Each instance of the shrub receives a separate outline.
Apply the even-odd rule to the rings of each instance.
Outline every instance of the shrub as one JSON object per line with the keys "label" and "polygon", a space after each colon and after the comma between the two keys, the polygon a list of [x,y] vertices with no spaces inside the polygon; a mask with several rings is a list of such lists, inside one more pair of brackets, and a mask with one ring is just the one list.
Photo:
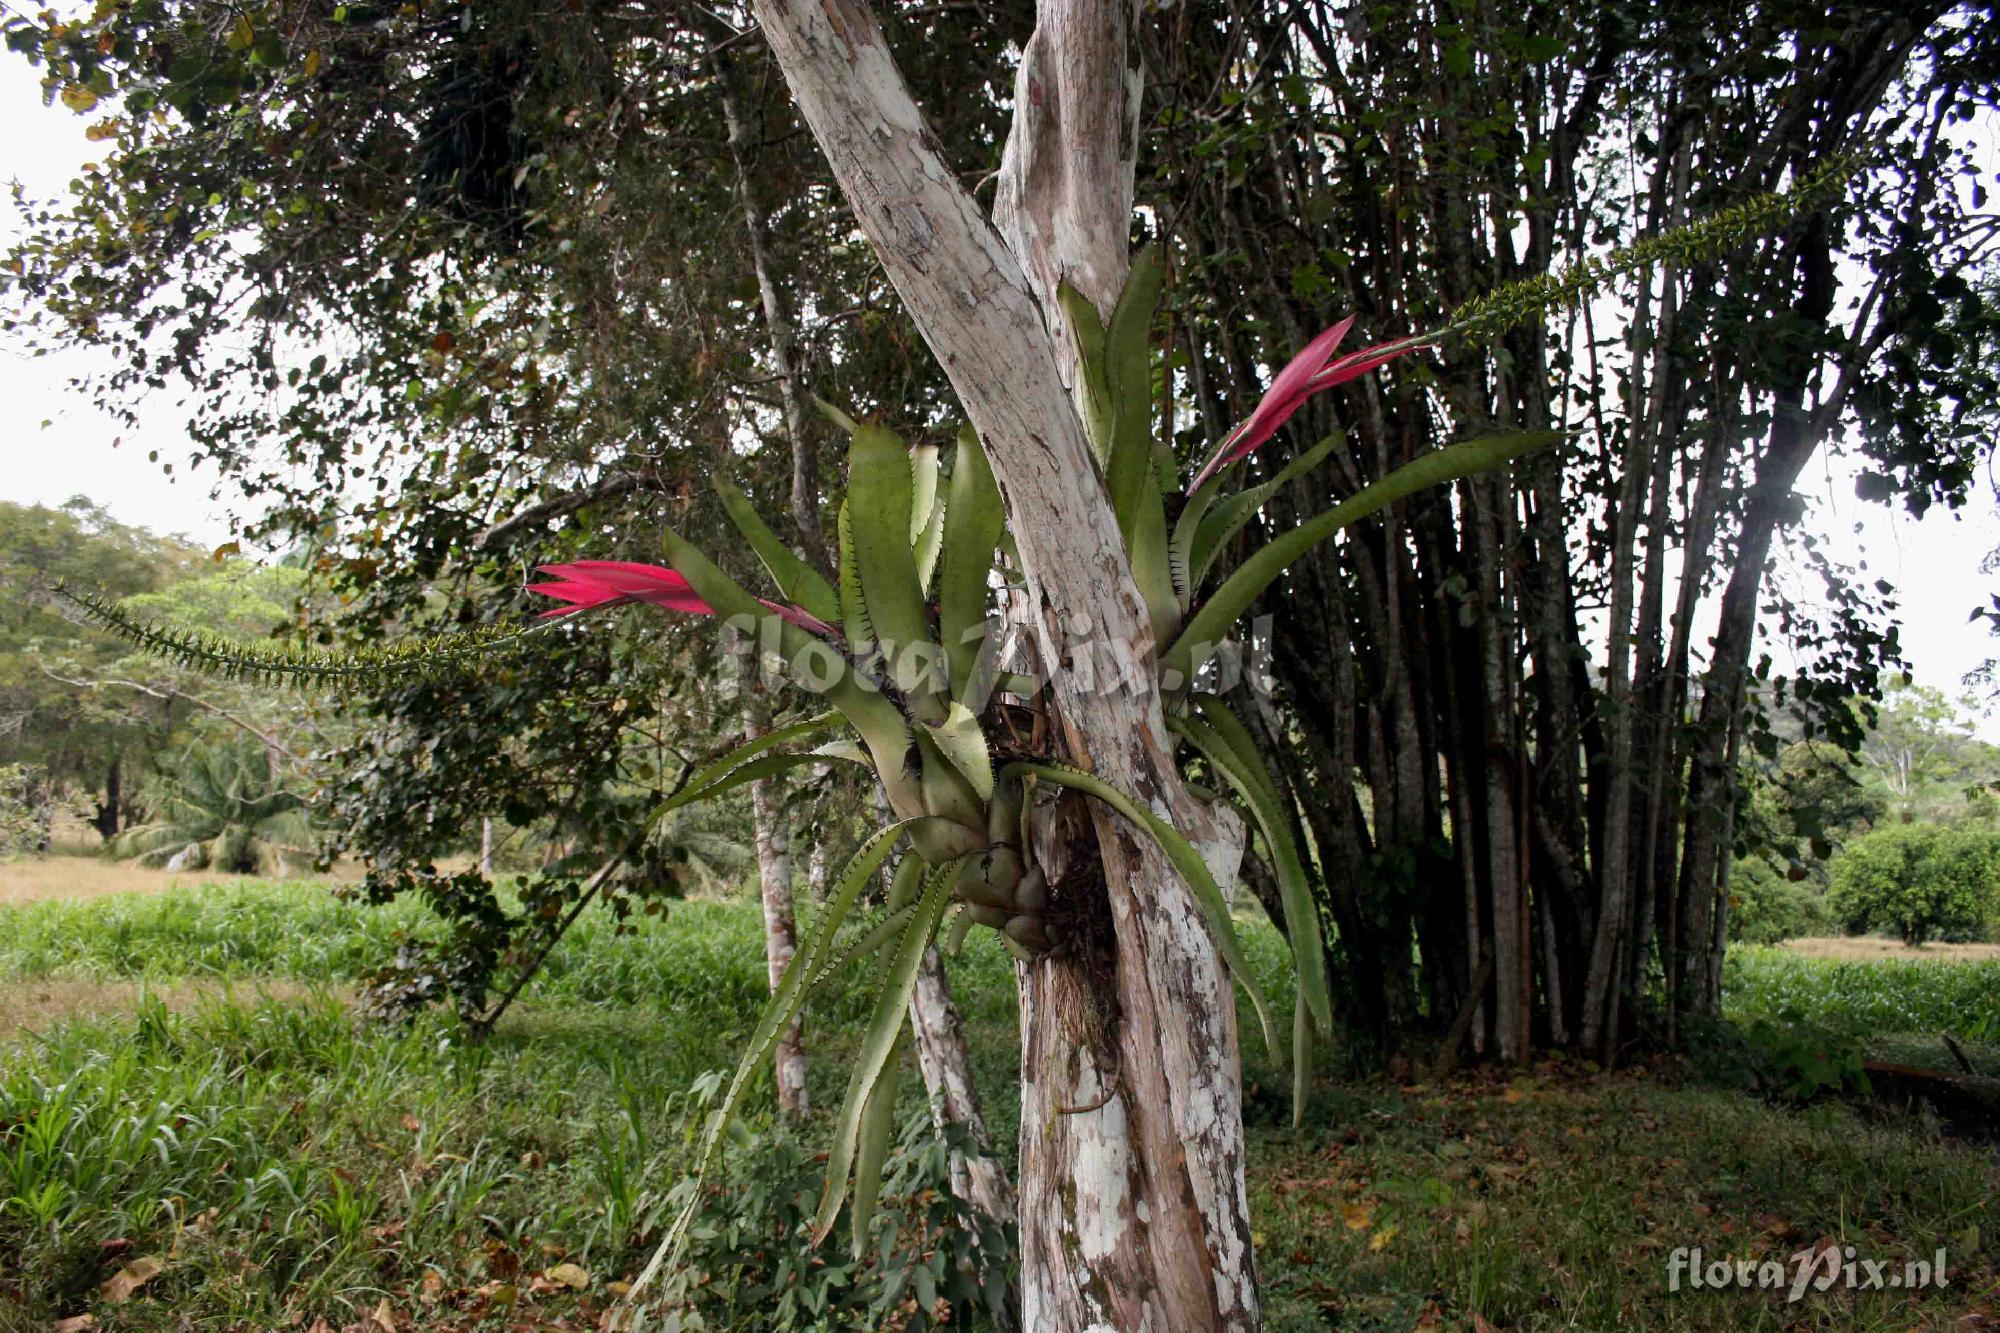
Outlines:
{"label": "shrub", "polygon": [[175,869],[174,861],[183,857],[186,868],[205,868],[231,873],[270,873],[283,870],[287,851],[304,860],[310,836],[302,798],[285,789],[272,767],[270,752],[260,747],[233,745],[194,745],[146,783],[144,798],[153,818],[122,833],[113,845],[119,855]]}
{"label": "shrub", "polygon": [[37,805],[33,798],[34,776],[24,765],[0,765],[0,856],[31,852],[37,849],[45,834],[41,821],[37,816]]}
{"label": "shrub", "polygon": [[666,1328],[689,1330],[736,1328],[904,1330],[968,1325],[976,1313],[990,1323],[1009,1319],[1008,1276],[1014,1265],[1013,1233],[975,1221],[957,1205],[949,1194],[948,1147],[923,1109],[906,1116],[885,1173],[868,1245],[854,1249],[833,1240],[812,1251],[804,1247],[824,1181],[823,1153],[815,1154],[793,1128],[765,1121],[733,1125],[734,1144],[719,1169],[704,1182],[688,1180],[666,1195],[649,1220],[649,1232],[676,1213],[689,1190],[701,1188],[705,1202],[690,1229],[682,1263],[661,1273]]}
{"label": "shrub", "polygon": [[1728,924],[1731,941],[1755,944],[1775,944],[1790,939],[1830,934],[1835,927],[1835,916],[1821,887],[1809,880],[1792,881],[1761,858],[1744,857],[1732,866],[1730,883],[1732,899]]}
{"label": "shrub", "polygon": [[1832,866],[1833,906],[1850,933],[1884,930],[1915,946],[1935,937],[1949,940],[1979,938],[2000,908],[2000,832],[1980,826],[1943,826],[1917,823],[1888,825],[1848,844]]}

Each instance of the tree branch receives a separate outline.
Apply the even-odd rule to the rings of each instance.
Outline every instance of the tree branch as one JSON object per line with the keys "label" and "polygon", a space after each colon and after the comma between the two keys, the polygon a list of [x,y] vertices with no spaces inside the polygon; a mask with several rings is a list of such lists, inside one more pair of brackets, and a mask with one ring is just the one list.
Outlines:
{"label": "tree branch", "polygon": [[232,724],[255,738],[269,750],[296,762],[297,756],[272,734],[260,729],[234,713],[196,695],[168,686],[155,686],[120,678],[108,678],[95,681],[75,679],[59,675],[45,665],[37,664],[45,676],[60,683],[82,689],[95,689],[107,686],[116,686],[130,689],[163,701],[183,701],[194,705]]}
{"label": "tree branch", "polygon": [[538,503],[484,530],[472,540],[471,549],[481,551],[504,545],[522,531],[568,515],[593,504],[635,491],[660,488],[656,480],[640,472],[622,470],[607,474],[589,485]]}

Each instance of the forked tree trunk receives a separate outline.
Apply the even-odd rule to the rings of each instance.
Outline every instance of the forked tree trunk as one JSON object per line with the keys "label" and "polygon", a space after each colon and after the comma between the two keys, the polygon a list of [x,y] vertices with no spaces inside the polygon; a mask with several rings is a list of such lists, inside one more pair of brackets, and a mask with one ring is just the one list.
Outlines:
{"label": "forked tree trunk", "polygon": [[[1043,0],[1036,34],[1024,51],[1000,195],[1005,241],[937,151],[868,7],[859,0],[758,0],[755,13],[810,128],[910,313],[941,362],[991,457],[1026,573],[1067,757],[1172,821],[1230,879],[1242,845],[1240,823],[1193,800],[1175,774],[1152,673],[1155,650],[1101,478],[1060,369],[1072,359],[1043,321],[1052,283],[1065,278],[1107,312],[1126,275],[1138,85],[1129,38],[1130,0]],[[1096,809],[1063,822],[1048,852],[1070,868],[1051,904],[1083,945],[1024,967],[1021,1198],[1024,1323],[1035,1330],[1252,1328],[1259,1322],[1246,1193],[1234,997],[1193,896],[1155,846],[1116,818]],[[1106,663],[1134,664],[1124,689],[1105,688]]]}
{"label": "forked tree trunk", "polygon": [[[793,903],[789,840],[784,830],[776,792],[770,778],[751,783],[754,846],[759,870],[769,983],[774,992],[796,951],[796,923]],[[780,1114],[790,1117],[803,1116],[809,1108],[800,1022],[795,1018],[779,1041],[774,1054],[774,1073]],[[753,707],[746,705],[743,716],[745,741],[754,740],[766,730]]]}

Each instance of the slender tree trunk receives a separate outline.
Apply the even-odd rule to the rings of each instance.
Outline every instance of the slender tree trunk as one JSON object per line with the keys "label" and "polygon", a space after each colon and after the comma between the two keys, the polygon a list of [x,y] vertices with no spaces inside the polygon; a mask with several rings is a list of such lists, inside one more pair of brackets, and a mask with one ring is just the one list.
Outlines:
{"label": "slender tree trunk", "polygon": [[[991,457],[1023,563],[1066,757],[1168,818],[1231,880],[1243,842],[1240,821],[1193,800],[1176,774],[1150,670],[1155,648],[1095,461],[1063,376],[1073,357],[1068,333],[1044,322],[1056,281],[1066,280],[1107,312],[1126,276],[1139,80],[1129,39],[1130,5],[1099,0],[1045,0],[1017,76],[1016,123],[1003,163],[996,210],[1008,235],[1004,241],[937,151],[868,7],[859,0],[758,0],[755,11],[808,124],[916,324],[938,356]],[[1114,815],[1096,809],[1059,822],[1044,865],[1063,866],[1050,898],[1073,947],[1024,966],[1021,1206],[1023,1321],[1034,1330],[1255,1328],[1259,1318],[1248,1216],[1234,996],[1192,894],[1155,846]],[[1073,667],[1087,659],[1138,664],[1123,690],[1088,684]]]}
{"label": "slender tree trunk", "polygon": [[105,800],[97,806],[92,825],[104,840],[109,841],[117,836],[120,830],[120,817],[122,806],[122,756],[114,755],[108,765],[105,781]]}
{"label": "slender tree trunk", "polygon": [[[769,984],[775,992],[797,948],[797,934],[792,892],[790,848],[772,779],[761,779],[751,783],[753,833],[759,872]],[[786,1116],[803,1116],[809,1108],[800,1020],[795,1019],[778,1043],[773,1057],[779,1112]],[[746,702],[743,715],[744,738],[747,742],[763,734],[766,728],[752,705]]]}
{"label": "slender tree trunk", "polygon": [[942,1130],[951,1125],[963,1132],[951,1147],[949,1167],[954,1197],[995,1226],[1011,1225],[1017,1218],[1018,1200],[1004,1163],[995,1155],[968,1055],[961,1016],[953,1000],[939,950],[933,945],[925,954],[910,1007],[910,1018],[920,1067],[931,1102],[934,1121]]}
{"label": "slender tree trunk", "polygon": [[712,64],[718,78],[739,202],[742,207],[765,325],[770,335],[772,363],[779,387],[792,463],[790,508],[797,539],[812,563],[826,562],[828,549],[820,517],[818,470],[812,435],[813,410],[803,373],[791,303],[777,277],[770,238],[769,215],[759,188],[754,164],[763,121],[752,91],[745,88],[734,55],[720,45],[727,31],[718,33]]}

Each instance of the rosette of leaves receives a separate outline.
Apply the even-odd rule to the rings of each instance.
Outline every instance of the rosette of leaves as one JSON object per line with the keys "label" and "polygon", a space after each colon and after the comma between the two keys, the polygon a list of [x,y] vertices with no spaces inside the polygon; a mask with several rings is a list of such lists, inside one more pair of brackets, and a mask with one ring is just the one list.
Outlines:
{"label": "rosette of leaves", "polygon": [[[696,1171],[712,1166],[739,1102],[813,992],[853,960],[869,959],[881,981],[838,1119],[813,1237],[824,1240],[849,1198],[855,1243],[866,1236],[892,1120],[904,1017],[924,951],[937,936],[990,926],[1024,957],[1065,947],[1068,904],[1034,860],[1035,832],[1050,790],[1070,789],[1109,806],[1157,843],[1194,890],[1219,953],[1249,995],[1268,1045],[1280,1046],[1272,1011],[1250,971],[1223,892],[1192,843],[1142,802],[1034,747],[1033,716],[1019,702],[1042,683],[996,670],[994,593],[1015,582],[1001,497],[977,436],[962,430],[948,461],[934,444],[909,445],[885,427],[826,410],[849,433],[848,486],[838,519],[839,568],[830,580],[797,555],[732,484],[718,486],[724,507],[776,587],[773,600],[751,593],[674,532],[664,540],[675,583],[607,565],[600,590],[549,585],[577,607],[631,599],[727,618],[831,711],[751,741],[693,776],[654,818],[790,768],[840,760],[866,765],[880,782],[895,820],[866,840],[841,874],[779,984],[708,1124]],[[1152,619],[1170,733],[1225,783],[1248,815],[1277,874],[1298,986],[1293,1065],[1303,1072],[1314,1033],[1331,1029],[1322,934],[1286,800],[1243,723],[1217,695],[1199,689],[1201,667],[1225,644],[1230,628],[1294,560],[1347,525],[1422,487],[1496,466],[1559,438],[1543,432],[1461,442],[1424,457],[1250,554],[1209,592],[1224,550],[1277,488],[1326,456],[1331,440],[1260,485],[1230,492],[1227,465],[1256,447],[1226,442],[1169,529],[1166,503],[1178,469],[1153,434],[1150,329],[1162,282],[1157,263],[1142,254],[1108,326],[1079,298],[1068,302],[1083,341],[1080,399],[1139,589]],[[1311,352],[1326,364],[1289,367],[1272,389],[1288,397],[1261,437],[1355,357],[1381,359],[1379,348],[1331,362],[1332,340]],[[904,845],[885,904],[873,910],[865,898],[878,870]],[[592,569],[548,567],[558,579],[588,578]]]}

